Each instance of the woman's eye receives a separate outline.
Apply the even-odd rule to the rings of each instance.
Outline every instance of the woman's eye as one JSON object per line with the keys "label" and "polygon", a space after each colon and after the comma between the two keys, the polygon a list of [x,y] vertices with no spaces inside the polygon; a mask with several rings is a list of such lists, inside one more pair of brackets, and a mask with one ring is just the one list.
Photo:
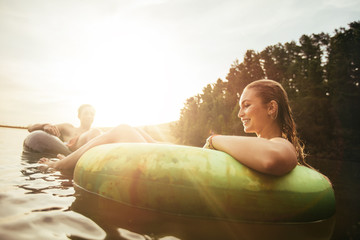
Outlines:
{"label": "woman's eye", "polygon": [[243,103],[240,107],[240,110],[245,109],[249,107],[250,107],[251,104],[247,103]]}

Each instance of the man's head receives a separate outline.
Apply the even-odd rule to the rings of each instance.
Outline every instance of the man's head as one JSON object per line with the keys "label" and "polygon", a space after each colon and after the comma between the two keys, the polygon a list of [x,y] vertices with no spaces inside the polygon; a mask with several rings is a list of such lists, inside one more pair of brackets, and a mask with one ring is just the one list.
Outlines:
{"label": "man's head", "polygon": [[78,118],[80,119],[82,127],[90,128],[93,122],[95,114],[95,110],[93,106],[89,104],[82,104],[78,109]]}

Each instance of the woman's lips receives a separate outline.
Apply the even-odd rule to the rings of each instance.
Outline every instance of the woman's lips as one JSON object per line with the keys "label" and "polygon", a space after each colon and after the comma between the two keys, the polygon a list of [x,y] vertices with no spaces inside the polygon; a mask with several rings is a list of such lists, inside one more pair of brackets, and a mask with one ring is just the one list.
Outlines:
{"label": "woman's lips", "polygon": [[250,120],[251,119],[241,119],[241,120],[243,124],[244,125],[248,124]]}

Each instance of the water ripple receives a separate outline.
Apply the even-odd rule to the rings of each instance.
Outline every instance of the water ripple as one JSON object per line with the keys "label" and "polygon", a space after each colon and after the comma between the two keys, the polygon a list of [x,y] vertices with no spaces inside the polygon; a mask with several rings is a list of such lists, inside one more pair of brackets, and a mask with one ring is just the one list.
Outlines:
{"label": "water ripple", "polygon": [[22,240],[31,239],[47,240],[50,239],[68,239],[72,236],[76,236],[85,239],[104,239],[106,236],[106,232],[91,220],[77,213],[70,211],[66,212],[48,212],[34,213],[30,215],[20,216],[13,218],[0,219],[0,239],[15,240],[24,239]]}

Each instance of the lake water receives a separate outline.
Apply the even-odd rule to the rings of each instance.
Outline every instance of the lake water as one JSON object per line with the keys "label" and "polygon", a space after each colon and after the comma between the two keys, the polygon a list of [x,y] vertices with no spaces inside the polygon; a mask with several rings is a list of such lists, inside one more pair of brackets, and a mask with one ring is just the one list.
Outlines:
{"label": "lake water", "polygon": [[[28,156],[22,154],[22,141],[28,134],[26,130],[5,128],[0,128],[0,239],[120,239],[210,239],[226,239],[225,228],[212,231],[212,222],[192,220],[174,216],[160,216],[146,211],[124,206],[82,191],[73,186],[72,175],[63,175],[59,172],[41,173],[36,162],[41,156],[34,155]],[[337,203],[336,223],[332,240],[360,239],[360,164],[356,162],[345,162],[330,160],[313,160],[311,164],[330,178],[334,186]]]}

